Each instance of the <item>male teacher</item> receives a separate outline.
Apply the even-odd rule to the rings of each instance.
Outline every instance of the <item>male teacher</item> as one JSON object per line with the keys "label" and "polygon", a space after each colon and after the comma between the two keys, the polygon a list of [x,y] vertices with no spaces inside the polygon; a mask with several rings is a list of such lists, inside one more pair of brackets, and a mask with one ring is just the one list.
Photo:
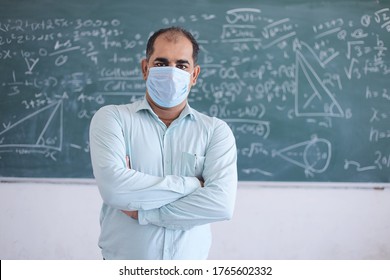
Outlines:
{"label": "male teacher", "polygon": [[234,136],[226,123],[214,117],[209,117],[191,108],[187,102],[189,91],[196,82],[201,69],[197,64],[198,44],[192,35],[182,28],[172,27],[156,31],[148,40],[145,59],[141,63],[143,77],[146,82],[146,94],[142,100],[126,105],[111,105],[101,108],[93,117],[90,128],[90,145],[93,170],[103,202],[100,219],[101,229],[99,243],[104,259],[207,259],[211,243],[210,223],[232,218],[237,186],[237,156]]}

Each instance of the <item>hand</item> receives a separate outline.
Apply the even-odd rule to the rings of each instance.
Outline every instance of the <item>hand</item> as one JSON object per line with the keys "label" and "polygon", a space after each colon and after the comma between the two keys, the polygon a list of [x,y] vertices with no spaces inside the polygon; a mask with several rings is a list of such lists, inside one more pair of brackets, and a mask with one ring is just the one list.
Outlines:
{"label": "hand", "polygon": [[136,220],[138,220],[138,211],[132,211],[122,210],[123,213],[132,218]]}
{"label": "hand", "polygon": [[129,156],[127,154],[125,160],[126,161],[126,165],[128,169],[131,169],[130,160]]}
{"label": "hand", "polygon": [[200,183],[202,188],[204,187],[204,179],[201,177],[197,177]]}

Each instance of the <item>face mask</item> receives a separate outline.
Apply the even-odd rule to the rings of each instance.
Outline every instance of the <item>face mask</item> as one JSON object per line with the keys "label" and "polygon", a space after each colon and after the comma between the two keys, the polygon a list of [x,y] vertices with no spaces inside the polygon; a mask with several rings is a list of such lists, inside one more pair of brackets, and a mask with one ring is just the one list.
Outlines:
{"label": "face mask", "polygon": [[169,108],[176,106],[183,102],[187,98],[189,91],[190,77],[190,73],[175,67],[153,67],[149,69],[149,74],[146,83],[147,89],[149,95],[155,103],[162,107]]}

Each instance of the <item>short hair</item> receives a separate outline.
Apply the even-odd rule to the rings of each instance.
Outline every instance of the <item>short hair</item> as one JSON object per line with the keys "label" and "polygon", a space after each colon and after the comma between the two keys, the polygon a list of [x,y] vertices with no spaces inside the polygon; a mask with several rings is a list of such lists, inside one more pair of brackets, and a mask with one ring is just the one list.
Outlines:
{"label": "short hair", "polygon": [[186,38],[191,42],[193,49],[193,55],[192,55],[194,62],[195,66],[197,63],[198,56],[199,50],[199,46],[196,40],[190,32],[180,27],[176,27],[172,26],[174,27],[164,28],[159,30],[154,33],[149,39],[147,43],[146,52],[146,56],[147,60],[149,60],[154,51],[154,45],[155,41],[159,36],[167,33],[168,34],[174,36],[180,35],[185,37]]}

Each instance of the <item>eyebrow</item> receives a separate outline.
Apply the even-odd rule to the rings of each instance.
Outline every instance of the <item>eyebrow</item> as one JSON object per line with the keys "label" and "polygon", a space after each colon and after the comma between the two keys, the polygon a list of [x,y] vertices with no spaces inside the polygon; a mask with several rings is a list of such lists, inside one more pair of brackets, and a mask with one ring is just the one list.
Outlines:
{"label": "eyebrow", "polygon": [[[158,58],[154,59],[154,62],[158,61],[164,63],[168,64],[169,62],[170,61],[166,58],[162,57],[156,57]],[[190,65],[190,62],[188,60],[184,59],[180,59],[175,62],[178,64],[186,64]]]}
{"label": "eyebrow", "polygon": [[168,64],[169,60],[167,58],[157,57],[158,58],[154,59],[154,62],[159,61],[157,62],[162,62]]}
{"label": "eyebrow", "polygon": [[190,66],[190,62],[188,60],[182,59],[180,59],[176,61],[176,63],[183,64],[189,64]]}

